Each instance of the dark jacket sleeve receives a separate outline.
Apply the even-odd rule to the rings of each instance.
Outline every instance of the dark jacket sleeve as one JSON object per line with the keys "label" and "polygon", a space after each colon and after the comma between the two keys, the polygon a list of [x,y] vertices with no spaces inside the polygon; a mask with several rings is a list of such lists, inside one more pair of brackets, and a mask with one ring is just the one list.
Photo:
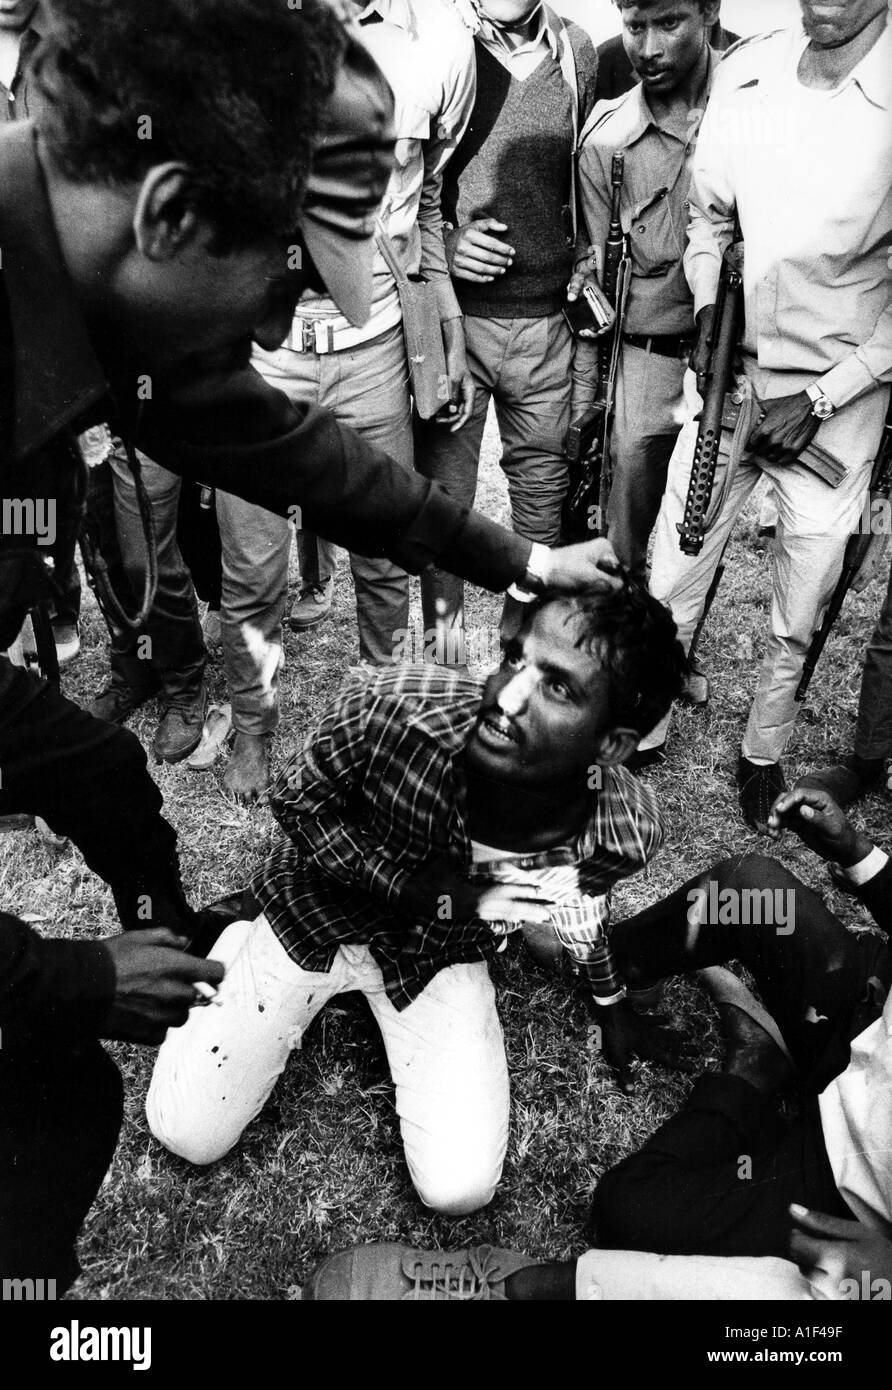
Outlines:
{"label": "dark jacket sleeve", "polygon": [[879,926],[888,935],[892,934],[892,856],[880,872],[857,890],[858,897],[865,904]]}
{"label": "dark jacket sleeve", "polygon": [[531,544],[454,501],[441,486],[402,468],[327,412],[292,403],[283,393],[268,385],[254,369],[244,364],[234,370],[203,373],[146,410],[136,442],[151,458],[185,476],[236,494],[283,516],[356,553],[388,558],[414,574],[432,563],[483,587],[499,592],[524,575]]}
{"label": "dark jacket sleeve", "polygon": [[25,923],[7,913],[0,913],[0,1043],[5,1050],[35,1038],[64,1040],[97,1037],[115,996],[115,971],[111,955],[101,942],[81,942],[41,937]]}

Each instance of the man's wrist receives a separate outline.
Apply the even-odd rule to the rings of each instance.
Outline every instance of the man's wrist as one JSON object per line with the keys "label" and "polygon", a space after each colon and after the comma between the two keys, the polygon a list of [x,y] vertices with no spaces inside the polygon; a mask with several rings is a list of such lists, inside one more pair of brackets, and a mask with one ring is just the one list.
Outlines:
{"label": "man's wrist", "polygon": [[839,861],[844,877],[855,887],[862,886],[878,875],[888,862],[888,856],[864,836],[858,836],[856,842],[858,857],[847,864]]}
{"label": "man's wrist", "polygon": [[[600,1009],[614,1009],[625,1002],[627,998],[627,990],[625,985],[621,985],[619,991],[608,996],[603,996],[593,993],[593,999]],[[613,1018],[618,1016],[619,1010],[613,1014]],[[605,1013],[605,1017],[609,1016]]]}
{"label": "man's wrist", "polygon": [[821,421],[832,418],[836,411],[834,403],[826,396],[820,383],[816,382],[806,388],[805,393],[811,403],[813,416]]}
{"label": "man's wrist", "polygon": [[549,583],[552,567],[552,552],[547,546],[533,541],[523,577],[510,586],[508,594],[520,602],[527,603],[545,591]]}

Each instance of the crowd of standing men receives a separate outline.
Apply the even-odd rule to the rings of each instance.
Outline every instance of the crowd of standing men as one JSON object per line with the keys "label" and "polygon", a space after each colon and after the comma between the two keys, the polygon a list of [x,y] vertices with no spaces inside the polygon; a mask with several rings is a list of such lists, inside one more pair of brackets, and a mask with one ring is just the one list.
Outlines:
{"label": "crowd of standing men", "polygon": [[[872,1240],[871,1259],[886,1261],[892,1209],[888,1164],[858,1162],[889,1109],[853,1101],[857,1047],[870,1086],[887,1075],[888,947],[856,952],[824,907],[810,901],[791,957],[738,934],[683,935],[678,898],[610,930],[610,886],[648,861],[663,835],[656,798],[630,774],[664,759],[673,697],[709,698],[691,647],[740,509],[765,477],[777,505],[766,650],[735,773],[744,821],[764,833],[795,824],[889,928],[889,860],[850,828],[840,810],[883,781],[892,747],[892,582],[866,657],[853,755],[788,790],[783,769],[804,659],[865,514],[892,383],[892,40],[886,0],[855,0],[832,17],[802,0],[802,27],[737,40],[721,28],[719,0],[616,0],[624,33],[603,48],[541,0],[318,0],[284,16],[265,0],[211,0],[194,8],[208,68],[195,98],[183,4],[165,0],[147,23],[128,2],[107,15],[98,0],[0,1],[0,434],[4,497],[53,500],[53,539],[0,534],[0,646],[13,646],[26,612],[46,614],[59,666],[78,656],[80,584],[73,548],[84,517],[109,581],[109,680],[83,711],[35,674],[0,657],[0,811],[38,814],[110,884],[125,935],[102,943],[48,940],[6,914],[0,944],[2,1271],[76,1277],[75,1237],[113,1152],[121,1119],[120,1079],[97,1038],[163,1044],[147,1106],[154,1133],[196,1163],[220,1157],[262,1106],[308,1020],[339,989],[363,989],[385,1036],[409,1169],[424,1204],[454,1215],[485,1205],[497,1186],[507,1141],[508,1080],[486,960],[509,923],[547,927],[591,988],[621,1085],[635,1056],[673,1063],[665,1034],[637,1007],[665,976],[745,961],[777,1023],[716,976],[709,981],[728,1022],[729,1063],[643,1151],[605,1177],[593,1208],[599,1245],[726,1258],[788,1255],[788,1203],[815,1205],[826,1215],[798,1221],[803,1269],[824,1256],[813,1243]],[[195,912],[181,882],[175,835],[126,718],[160,694],[155,757],[181,763],[233,733],[223,786],[247,804],[268,794],[289,842],[237,905]],[[293,539],[301,578],[287,622],[308,633],[331,612],[338,545],[348,551],[355,590],[362,692],[337,701],[278,780],[271,769]],[[742,239],[745,314],[734,365],[735,424],[724,434],[714,504],[698,556],[678,547],[714,340],[722,258]],[[599,541],[565,545],[570,424],[600,401],[611,331],[610,494]],[[594,1273],[472,1255],[454,1276],[504,1297],[586,1296]],[[501,671],[482,690],[470,677],[462,600],[465,581],[504,592]],[[442,408],[421,412],[410,287],[427,285],[444,353]],[[403,1297],[415,1277],[381,1260],[320,1273],[313,1297]],[[513,531],[503,531],[472,511],[489,406],[498,425]],[[791,1068],[820,1102],[801,1129],[782,1134],[769,1111]],[[620,213],[628,275],[617,303],[603,274],[619,154],[624,158]],[[761,1207],[728,1186],[722,1164],[746,1142],[766,1155]],[[224,1107],[206,1073],[216,1028],[240,1063],[241,1101]],[[420,573],[427,673],[402,672],[411,574]],[[256,1034],[256,979],[274,979],[282,1039]],[[230,705],[208,707],[208,646],[221,646]],[[763,861],[745,871],[716,866],[722,887],[775,882]],[[845,958],[845,988],[817,989],[833,951]],[[393,803],[356,809],[371,772]],[[685,1192],[685,1213],[653,1224],[670,1192]],[[829,1025],[819,1044],[800,1021],[806,1005]],[[581,332],[571,309],[594,304],[602,322]],[[577,647],[609,669],[610,698]],[[807,1296],[784,1267],[777,1297]],[[556,604],[580,640],[560,636]],[[406,751],[404,726],[430,745]],[[444,1018],[465,1018],[460,1047]],[[222,1010],[193,1007],[218,989]]]}

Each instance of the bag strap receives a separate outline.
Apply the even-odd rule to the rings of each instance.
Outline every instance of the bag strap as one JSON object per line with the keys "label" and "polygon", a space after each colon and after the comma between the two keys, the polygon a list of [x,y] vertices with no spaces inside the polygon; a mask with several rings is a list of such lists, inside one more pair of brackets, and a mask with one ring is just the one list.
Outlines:
{"label": "bag strap", "polygon": [[376,244],[381,253],[399,288],[406,286],[408,282],[407,272],[394,243],[387,232],[380,218],[375,219],[376,234],[375,238]]}
{"label": "bag strap", "polygon": [[561,72],[571,92],[572,124],[572,134],[570,204],[572,233],[575,247],[577,232],[577,150],[579,134],[579,85],[575,57],[565,21],[550,5],[544,5],[547,22],[558,33],[559,60]]}

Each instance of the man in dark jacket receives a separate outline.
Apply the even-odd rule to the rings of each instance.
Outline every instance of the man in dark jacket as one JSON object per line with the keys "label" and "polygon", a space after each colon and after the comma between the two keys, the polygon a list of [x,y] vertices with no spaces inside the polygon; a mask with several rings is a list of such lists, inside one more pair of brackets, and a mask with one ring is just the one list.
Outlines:
{"label": "man in dark jacket", "polygon": [[[192,479],[233,491],[288,516],[304,515],[317,532],[359,552],[387,555],[413,572],[435,559],[496,590],[516,581],[572,587],[588,578],[615,583],[598,567],[606,548],[595,545],[551,555],[469,513],[428,482],[404,472],[326,415],[294,407],[250,369],[251,340],[274,347],[285,338],[301,288],[321,278],[357,322],[368,312],[373,223],[390,166],[392,97],[375,65],[326,6],[307,0],[298,9],[270,0],[158,0],[150,26],[136,0],[57,0],[33,70],[46,106],[38,126],[21,121],[0,134],[0,651],[15,639],[26,611],[54,591],[53,577],[71,561],[86,489],[104,476],[114,437]],[[110,883],[124,927],[147,929],[139,937],[107,944],[46,941],[13,917],[0,920],[0,1013],[4,1136],[0,1151],[0,1265],[12,1276],[71,1278],[76,1266],[70,1246],[110,1155],[120,1116],[120,1096],[94,1040],[101,1035],[153,1042],[185,1018],[196,980],[217,981],[220,968],[182,955],[196,927],[180,885],[175,837],[135,736],[89,716],[33,676],[0,660],[0,813],[32,811],[75,842],[90,866]],[[94,1145],[91,1161],[68,1161],[85,1133]],[[20,1268],[29,1250],[42,1269]]]}

